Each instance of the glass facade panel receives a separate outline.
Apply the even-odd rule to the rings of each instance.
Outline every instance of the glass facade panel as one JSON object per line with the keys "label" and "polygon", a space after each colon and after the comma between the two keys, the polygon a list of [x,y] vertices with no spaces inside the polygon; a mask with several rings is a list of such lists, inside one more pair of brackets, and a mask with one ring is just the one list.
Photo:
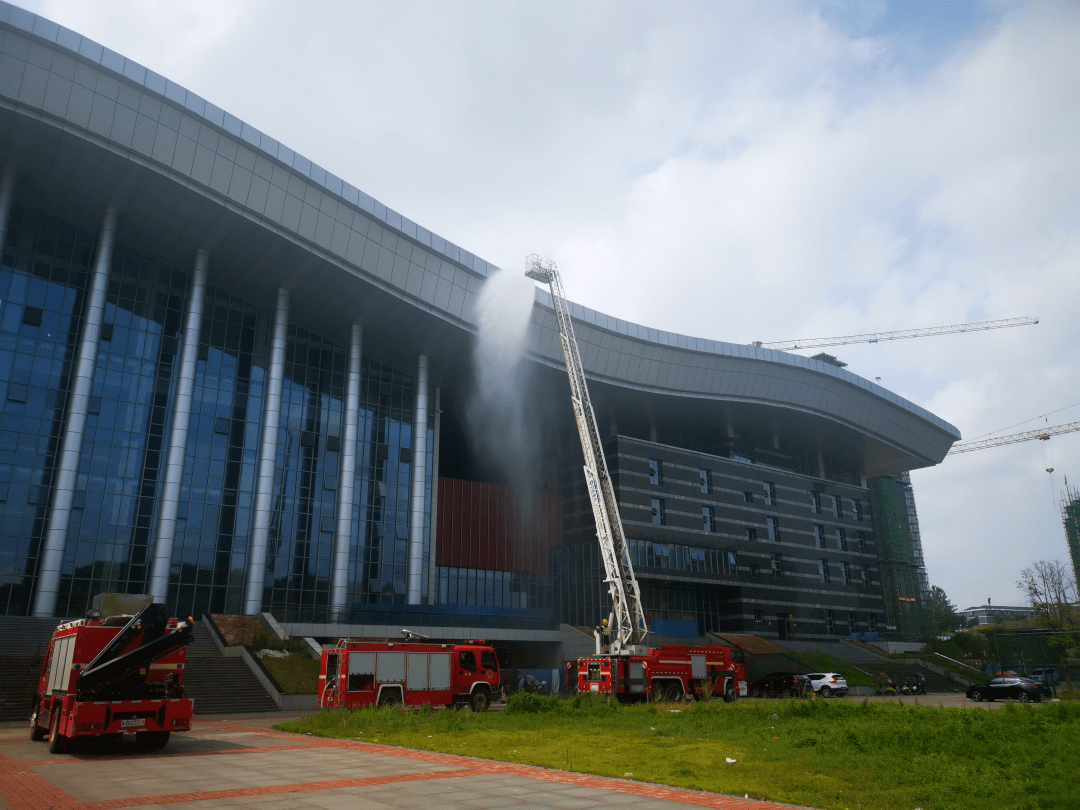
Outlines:
{"label": "glass facade panel", "polygon": [[[18,206],[11,211],[0,267],[0,506],[0,613],[26,616],[30,611],[38,555],[44,532],[65,407],[95,235]],[[92,577],[98,555],[88,547],[74,561],[65,561],[68,594],[75,565]],[[28,306],[41,309],[40,324],[27,323],[23,313]],[[76,497],[75,511],[85,508]]]}
{"label": "glass facade panel", "polygon": [[270,315],[211,286],[206,289],[190,422],[186,444],[176,535],[173,550],[168,603],[176,615],[199,615],[204,612],[241,613],[262,412],[270,328]]}
{"label": "glass facade panel", "polygon": [[103,592],[140,592],[145,591],[154,519],[167,443],[170,402],[179,362],[179,336],[187,277],[136,253],[117,247],[113,253],[102,332],[92,390],[93,404],[88,415],[76,488],[84,505],[72,512],[56,611],[58,615],[80,615],[95,594]]}
{"label": "glass facade panel", "polygon": [[[115,249],[56,611],[59,616],[82,616],[97,592],[146,592],[175,399],[188,276],[119,245]],[[0,586],[0,613],[29,614],[39,547],[44,534],[95,236],[30,210],[12,210],[0,271]],[[267,374],[271,316],[253,305],[211,286],[206,291],[167,602],[172,615],[241,612]],[[283,621],[326,619],[343,426],[346,349],[291,324],[288,330],[264,606]],[[349,592],[353,602],[405,602],[414,377],[365,357],[363,361]],[[465,592],[482,603],[496,603],[512,592],[493,574],[477,584],[474,571]],[[434,431],[428,430],[423,584],[427,586]],[[510,598],[537,604],[536,586]]]}

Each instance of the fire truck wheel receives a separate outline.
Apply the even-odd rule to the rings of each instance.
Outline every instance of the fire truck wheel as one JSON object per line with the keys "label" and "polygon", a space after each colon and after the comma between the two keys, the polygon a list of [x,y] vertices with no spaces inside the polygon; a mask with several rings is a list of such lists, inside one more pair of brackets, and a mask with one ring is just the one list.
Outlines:
{"label": "fire truck wheel", "polygon": [[729,703],[734,703],[737,699],[737,695],[731,685],[728,685],[724,694],[724,702]]}
{"label": "fire truck wheel", "polygon": [[396,705],[402,704],[401,694],[395,689],[385,689],[380,696],[378,703],[379,706]]}
{"label": "fire truck wheel", "polygon": [[487,689],[478,688],[472,694],[470,702],[472,708],[474,712],[486,712],[491,702],[490,694]]}
{"label": "fire truck wheel", "polygon": [[59,733],[59,729],[61,717],[61,710],[55,709],[52,714],[49,733],[49,752],[55,754],[61,754],[67,751],[69,741],[68,738]]}
{"label": "fire truck wheel", "polygon": [[144,732],[136,732],[136,747],[140,749],[149,750],[162,748],[166,746],[170,737],[170,731],[146,731]]}
{"label": "fire truck wheel", "polygon": [[683,691],[681,685],[677,683],[672,683],[663,687],[663,699],[667,701],[678,703],[683,701]]}
{"label": "fire truck wheel", "polygon": [[44,740],[48,733],[48,729],[40,727],[37,723],[38,712],[35,710],[30,719],[31,730],[30,731],[30,739],[34,742]]}

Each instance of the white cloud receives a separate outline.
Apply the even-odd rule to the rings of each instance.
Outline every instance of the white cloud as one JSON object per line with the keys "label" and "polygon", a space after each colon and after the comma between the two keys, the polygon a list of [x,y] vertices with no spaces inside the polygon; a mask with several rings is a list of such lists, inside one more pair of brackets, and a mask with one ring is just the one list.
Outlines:
{"label": "white cloud", "polygon": [[[536,250],[559,261],[570,297],[608,313],[661,328],[732,341],[769,340],[894,329],[1021,315],[1039,315],[1040,327],[838,349],[851,368],[949,419],[972,437],[1080,400],[1080,331],[1075,318],[1080,290],[1080,153],[1074,147],[1080,123],[1080,12],[1074,3],[1007,5],[928,58],[919,33],[865,35],[884,8],[861,9],[867,19],[842,30],[810,4],[495,3],[171,3],[44,0],[40,11],[189,87],[433,230],[498,264],[520,269],[525,254]],[[1067,555],[1045,467],[1080,477],[1080,440],[1075,436],[952,458],[914,476],[930,577],[959,602],[1011,601],[1018,570],[1034,559]],[[1080,420],[1080,407],[1053,418]]]}

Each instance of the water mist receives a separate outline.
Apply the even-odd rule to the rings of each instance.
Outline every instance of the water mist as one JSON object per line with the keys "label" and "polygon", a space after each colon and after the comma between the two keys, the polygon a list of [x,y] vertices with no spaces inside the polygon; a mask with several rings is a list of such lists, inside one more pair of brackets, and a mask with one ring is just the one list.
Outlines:
{"label": "water mist", "polygon": [[473,356],[475,388],[467,409],[467,421],[475,450],[484,463],[493,466],[513,485],[534,488],[539,482],[539,414],[530,409],[527,397],[529,365],[523,360],[533,305],[535,284],[523,272],[500,269],[486,280],[477,299],[478,333]]}

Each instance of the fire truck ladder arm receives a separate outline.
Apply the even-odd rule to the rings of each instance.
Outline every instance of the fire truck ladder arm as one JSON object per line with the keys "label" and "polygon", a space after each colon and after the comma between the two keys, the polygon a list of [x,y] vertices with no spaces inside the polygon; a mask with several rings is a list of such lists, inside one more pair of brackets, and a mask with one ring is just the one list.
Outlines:
{"label": "fire truck ladder arm", "polygon": [[80,675],[77,681],[77,688],[81,694],[92,696],[105,690],[110,686],[148,668],[151,663],[176,651],[189,644],[193,639],[193,627],[186,622],[180,624],[176,630],[158,635],[126,654],[111,657],[107,660],[99,663],[100,655]]}
{"label": "fire truck ladder arm", "polygon": [[607,466],[574,330],[558,272],[554,263],[546,261],[534,254],[528,257],[526,275],[549,286],[560,333],[560,339],[569,380],[573,409],[585,460],[584,469],[608,586],[612,602],[611,653],[618,654],[643,644],[648,631],[638,586],[631,562],[617,502]]}

